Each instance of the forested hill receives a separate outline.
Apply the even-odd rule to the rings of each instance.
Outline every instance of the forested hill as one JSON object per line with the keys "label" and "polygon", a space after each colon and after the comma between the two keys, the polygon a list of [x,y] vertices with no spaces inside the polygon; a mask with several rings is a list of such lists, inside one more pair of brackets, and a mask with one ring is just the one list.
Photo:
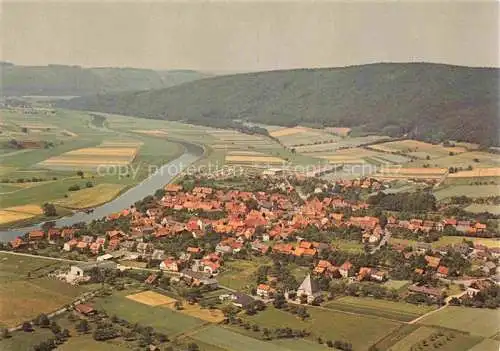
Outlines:
{"label": "forested hill", "polygon": [[29,95],[52,96],[79,96],[103,93],[157,89],[165,88],[206,77],[209,75],[189,70],[159,71],[147,69],[121,68],[84,68],[77,66],[54,65],[42,66],[19,66],[4,62],[0,64],[1,82],[0,96],[24,96]]}
{"label": "forested hill", "polygon": [[499,70],[494,68],[475,68],[423,63],[392,64],[388,63],[338,68],[287,70],[223,76],[200,80],[165,89],[121,94],[102,95],[74,99],[61,104],[66,107],[174,120],[182,120],[195,123],[221,126],[228,121],[237,119],[286,126],[299,125],[352,127],[363,132],[383,133],[393,136],[407,134],[418,139],[431,140],[455,139],[491,145],[498,145],[499,117]]}

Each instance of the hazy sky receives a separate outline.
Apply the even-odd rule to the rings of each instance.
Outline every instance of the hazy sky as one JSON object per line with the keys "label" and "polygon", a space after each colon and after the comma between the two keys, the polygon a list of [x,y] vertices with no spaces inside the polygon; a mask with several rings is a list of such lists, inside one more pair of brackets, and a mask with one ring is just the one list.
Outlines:
{"label": "hazy sky", "polygon": [[166,69],[186,68],[213,71],[226,71],[265,70],[304,67],[342,66],[384,61],[402,62],[425,61],[475,66],[499,66],[498,51],[498,2],[406,1],[294,2],[235,1],[229,2],[140,2],[136,1],[102,2],[69,1],[51,2],[38,0],[34,2],[3,2],[1,14],[1,50],[3,60],[26,65],[44,65],[49,63],[72,64],[87,66],[124,66]]}

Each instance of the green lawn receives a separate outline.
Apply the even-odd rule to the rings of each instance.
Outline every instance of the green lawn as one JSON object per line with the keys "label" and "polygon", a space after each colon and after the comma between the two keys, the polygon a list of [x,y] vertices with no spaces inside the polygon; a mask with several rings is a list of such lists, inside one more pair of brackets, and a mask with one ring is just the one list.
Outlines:
{"label": "green lawn", "polygon": [[220,285],[228,287],[237,290],[244,290],[251,286],[256,286],[254,275],[260,265],[270,264],[269,259],[262,257],[264,258],[257,258],[253,260],[238,260],[225,262],[224,271],[217,276]]}
{"label": "green lawn", "polygon": [[337,239],[332,241],[332,246],[337,246],[339,250],[347,251],[349,252],[356,253],[360,253],[364,251],[364,245],[361,243],[356,241],[340,239]]}
{"label": "green lawn", "polygon": [[254,316],[244,317],[248,320],[259,325],[260,327],[277,328],[289,327],[295,329],[305,329],[313,333],[314,337],[321,337],[326,340],[343,340],[352,343],[355,350],[366,350],[373,344],[400,326],[400,323],[374,317],[366,316],[357,316],[335,311],[330,311],[317,308],[308,308],[310,319],[303,321],[299,319],[287,312],[268,307],[265,311],[261,312]]}
{"label": "green lawn", "polygon": [[464,351],[468,350],[473,346],[481,342],[481,338],[467,335],[459,332],[455,332],[447,330],[441,330],[437,328],[425,327],[420,327],[401,340],[391,346],[388,350],[391,351],[406,351],[415,350],[416,347],[423,351],[428,351],[437,349],[447,351]]}
{"label": "green lawn", "polygon": [[382,284],[387,288],[390,289],[400,290],[404,288],[410,284],[411,282],[407,280],[392,280],[392,279]]}
{"label": "green lawn", "polygon": [[500,341],[495,340],[491,339],[484,339],[483,341],[477,344],[469,350],[472,351],[498,351],[500,348]]}
{"label": "green lawn", "polygon": [[121,318],[125,319],[132,323],[139,323],[146,326],[150,326],[169,335],[183,332],[194,329],[200,326],[204,323],[202,320],[179,313],[165,307],[158,307],[151,306],[134,301],[125,297],[129,293],[122,293],[102,298],[96,299],[95,304],[96,308],[104,310],[109,315],[116,315]]}
{"label": "green lawn", "polygon": [[237,349],[243,351],[286,351],[290,349],[272,343],[260,340],[234,332],[226,328],[215,326],[209,326],[190,336],[194,339],[204,343],[216,346],[223,349],[232,350]]}
{"label": "green lawn", "polygon": [[484,197],[488,197],[499,193],[499,185],[449,185],[435,191],[434,194],[438,200],[442,200],[454,196],[461,196],[463,195],[474,198]]}
{"label": "green lawn", "polygon": [[495,215],[500,215],[500,206],[496,205],[475,204],[471,204],[465,208],[465,210],[473,213],[477,213],[488,212]]}
{"label": "green lawn", "polygon": [[491,337],[497,334],[500,329],[500,315],[498,310],[482,309],[459,307],[448,307],[440,311],[430,315],[418,322],[420,324],[433,326],[437,326],[469,332],[473,335],[485,337]]}
{"label": "green lawn", "polygon": [[348,312],[370,315],[392,319],[405,322],[410,321],[432,310],[432,307],[421,305],[422,306],[401,302],[397,302],[368,298],[346,296],[332,301],[325,304],[325,307]]}

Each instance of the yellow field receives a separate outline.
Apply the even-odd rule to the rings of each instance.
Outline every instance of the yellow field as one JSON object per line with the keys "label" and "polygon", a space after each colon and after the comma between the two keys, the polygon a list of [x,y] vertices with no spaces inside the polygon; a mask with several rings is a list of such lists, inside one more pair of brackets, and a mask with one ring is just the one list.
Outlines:
{"label": "yellow field", "polygon": [[143,142],[135,140],[107,140],[109,141],[105,141],[100,144],[100,147],[140,147],[143,143]]}
{"label": "yellow field", "polygon": [[455,173],[449,174],[448,177],[453,178],[458,178],[479,177],[499,177],[500,175],[500,167],[495,167],[497,168],[477,168],[470,171],[462,171]]}
{"label": "yellow field", "polygon": [[434,175],[443,175],[449,170],[445,168],[389,168],[385,167],[387,168],[383,168],[378,172],[385,174],[393,174],[416,175],[425,175],[429,174]]}
{"label": "yellow field", "polygon": [[17,206],[5,208],[0,210],[0,224],[4,224],[12,222],[31,218],[37,215],[41,215],[43,212],[39,205],[24,205],[22,206]]}
{"label": "yellow field", "polygon": [[82,165],[97,166],[102,164],[111,165],[126,165],[130,163],[130,160],[100,159],[98,160],[86,159],[68,158],[60,157],[54,157],[44,161],[39,164],[44,165],[63,165],[67,166],[76,165]]}
{"label": "yellow field", "polygon": [[179,313],[181,313],[201,319],[209,322],[216,323],[221,322],[224,318],[222,311],[216,309],[212,310],[208,309],[203,309],[197,304],[190,304],[185,301],[181,301],[183,308],[178,311],[175,307],[176,299],[151,291],[144,291],[142,292],[126,296],[127,298],[146,305],[153,306],[157,306],[161,308],[168,308],[174,310]]}
{"label": "yellow field", "polygon": [[122,147],[124,148],[100,147],[95,147],[93,148],[84,148],[71,151],[64,154],[67,155],[92,155],[107,156],[105,155],[114,156],[123,156],[134,157],[137,152],[137,148],[128,148]]}
{"label": "yellow field", "polygon": [[230,151],[229,150],[228,155],[233,155],[246,156],[250,155],[252,156],[261,155],[265,155],[264,153],[255,151],[243,151],[245,150],[240,151],[236,150],[237,151]]}
{"label": "yellow field", "polygon": [[56,204],[65,207],[77,209],[93,207],[109,201],[116,197],[125,186],[120,184],[99,184],[91,188],[87,188],[74,192],[70,192],[68,197],[55,201]]}
{"label": "yellow field", "polygon": [[149,135],[152,136],[166,136],[168,133],[166,131],[162,130],[132,130],[132,132]]}
{"label": "yellow field", "polygon": [[341,136],[346,136],[350,133],[351,129],[351,128],[333,127],[329,127],[324,129],[327,131]]}
{"label": "yellow field", "polygon": [[[224,319],[224,315],[222,311],[217,309],[203,309],[197,304],[190,304],[184,301],[183,302],[183,309],[176,311],[178,312],[207,321],[213,323],[221,323]],[[167,307],[173,309],[175,308],[173,304],[169,304],[161,307]]]}
{"label": "yellow field", "polygon": [[145,304],[151,306],[156,306],[168,304],[174,304],[177,300],[161,294],[151,291],[145,291],[131,295],[127,295],[126,297],[137,302]]}
{"label": "yellow field", "polygon": [[281,129],[274,131],[270,132],[269,134],[274,137],[279,137],[291,135],[307,131],[309,129],[308,128],[297,126],[299,127],[287,128]]}
{"label": "yellow field", "polygon": [[225,158],[226,162],[241,162],[262,163],[282,163],[286,161],[282,159],[277,157],[269,156],[245,156],[229,155]]}

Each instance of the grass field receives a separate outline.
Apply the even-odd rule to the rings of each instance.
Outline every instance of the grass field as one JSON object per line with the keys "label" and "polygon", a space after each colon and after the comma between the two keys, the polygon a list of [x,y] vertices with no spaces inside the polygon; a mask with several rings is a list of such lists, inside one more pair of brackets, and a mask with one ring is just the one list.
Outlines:
{"label": "grass field", "polygon": [[477,178],[500,177],[500,167],[494,167],[490,168],[476,168],[472,170],[461,171],[456,173],[449,174],[450,179],[451,178]]}
{"label": "grass field", "polygon": [[351,297],[350,296],[337,299],[325,304],[325,307],[343,311],[382,317],[405,322],[408,322],[432,310],[432,307],[421,305],[422,306],[401,302],[395,302],[370,298]]}
{"label": "grass field", "polygon": [[131,292],[121,294],[117,294],[102,298],[96,299],[95,304],[97,308],[105,310],[110,315],[116,315],[121,318],[124,318],[132,322],[151,326],[160,331],[164,332],[168,335],[179,333],[195,329],[203,324],[202,320],[172,310],[172,309],[155,306],[151,306],[131,300],[125,296],[131,295]]}
{"label": "grass field", "polygon": [[460,196],[464,195],[468,197],[475,198],[485,197],[497,195],[500,193],[500,185],[447,185],[433,192],[438,200],[442,200],[454,196]]}
{"label": "grass field", "polygon": [[491,339],[484,339],[483,341],[477,344],[469,350],[472,351],[498,351],[500,348],[500,341],[495,340]]}
{"label": "grass field", "polygon": [[243,290],[250,286],[254,285],[254,275],[257,271],[258,267],[265,264],[270,264],[269,260],[263,258],[258,260],[246,261],[241,260],[225,262],[224,271],[220,273],[217,277],[217,279],[221,285],[226,286],[232,289],[239,290]]}
{"label": "grass field", "polygon": [[0,285],[0,306],[9,307],[0,309],[0,324],[12,327],[24,321],[35,317],[42,312],[49,313],[54,311],[66,304],[70,302],[85,290],[81,288],[71,286],[58,280],[46,278],[31,279],[12,281],[7,284]]}
{"label": "grass field", "polygon": [[238,349],[244,351],[285,351],[289,349],[278,345],[253,338],[234,332],[226,328],[215,326],[211,326],[202,329],[191,336],[193,339],[198,340],[204,343],[214,345],[220,348],[230,350]]}
{"label": "grass field", "polygon": [[402,324],[384,319],[367,316],[357,316],[335,311],[330,311],[314,308],[309,308],[310,319],[303,321],[286,312],[272,308],[268,308],[254,316],[244,317],[252,322],[258,324],[262,327],[274,328],[278,328],[288,327],[296,329],[305,329],[311,331],[315,336],[319,336],[324,339],[337,340],[344,340],[352,343],[355,350],[367,350],[370,346],[389,333],[397,328]]}
{"label": "grass field", "polygon": [[383,284],[386,288],[391,289],[399,290],[404,288],[410,284],[411,282],[407,280],[393,280],[391,279],[384,283]]}
{"label": "grass field", "polygon": [[126,186],[122,184],[99,184],[91,188],[86,188],[78,191],[70,192],[69,193],[67,198],[56,200],[55,203],[63,207],[79,209],[93,207],[109,201],[116,197]]}
{"label": "grass field", "polygon": [[277,157],[269,156],[263,156],[243,155],[229,155],[224,159],[228,163],[249,163],[272,164],[281,164],[285,162],[286,161],[282,159]]}
{"label": "grass field", "polygon": [[61,263],[56,261],[39,258],[26,257],[13,255],[5,253],[0,253],[0,306],[5,307],[0,309],[0,325],[13,326],[18,324],[24,321],[35,317],[42,312],[51,312],[60,307],[70,302],[76,297],[88,289],[88,287],[74,287],[58,280],[46,278],[47,274],[53,270],[61,268]]}
{"label": "grass field", "polygon": [[500,315],[498,310],[465,308],[461,307],[448,307],[440,311],[430,315],[418,322],[420,324],[433,326],[437,326],[469,332],[473,335],[485,337],[492,337],[500,331]]}
{"label": "grass field", "polygon": [[435,145],[415,140],[399,140],[401,141],[396,141],[372,145],[371,148],[376,150],[390,153],[393,152],[400,152],[417,158],[424,159],[430,158],[431,159],[447,156],[451,152],[456,154],[468,151],[462,147],[445,147],[441,145]]}
{"label": "grass field", "polygon": [[418,348],[422,350],[434,350],[436,349],[448,351],[463,351],[467,350],[481,342],[481,338],[460,333],[447,331],[428,327],[420,327],[390,347],[388,350],[393,351],[409,351]]}
{"label": "grass field", "polygon": [[475,204],[472,204],[464,208],[465,210],[469,212],[476,213],[488,212],[495,215],[500,215],[500,207],[497,205],[476,204]]}

